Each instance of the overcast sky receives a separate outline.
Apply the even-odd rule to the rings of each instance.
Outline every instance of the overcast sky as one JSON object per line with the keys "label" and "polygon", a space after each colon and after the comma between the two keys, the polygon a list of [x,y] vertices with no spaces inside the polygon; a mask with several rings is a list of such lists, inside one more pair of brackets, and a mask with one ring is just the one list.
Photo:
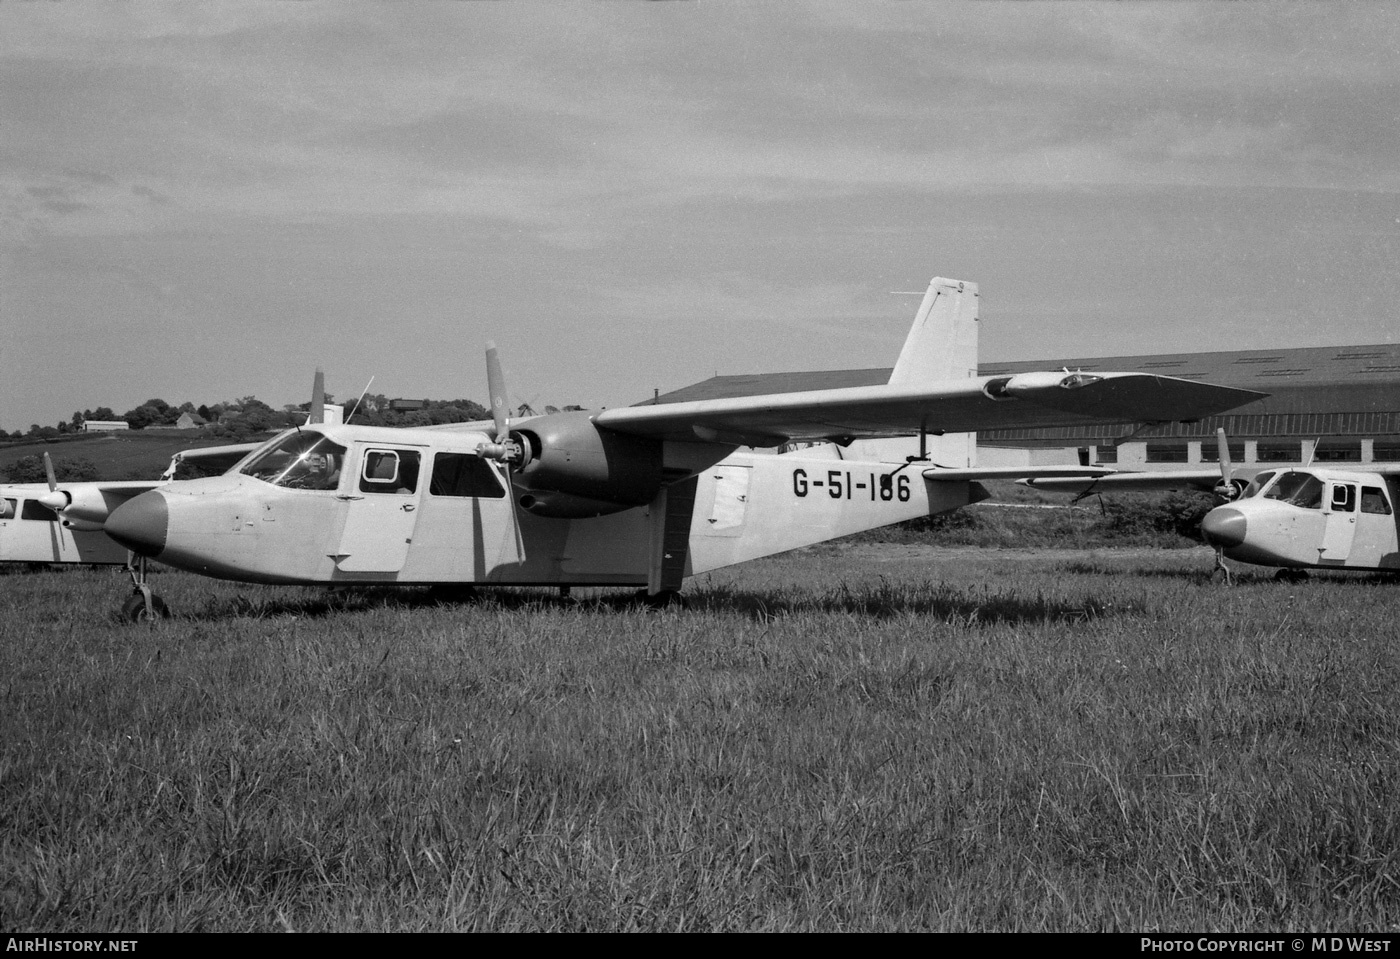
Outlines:
{"label": "overcast sky", "polygon": [[151,397],[199,405],[254,394],[275,406],[306,400],[316,365],[340,399],[372,387],[391,396],[485,399],[484,341],[497,340],[515,402],[620,406],[721,373],[890,366],[919,300],[892,292],[922,290],[934,274],[980,283],[985,360],[1395,342],[1400,329],[1400,14],[1394,4],[1163,4],[707,3],[404,4],[3,4],[0,25],[0,428],[25,429],[104,404],[120,413]]}

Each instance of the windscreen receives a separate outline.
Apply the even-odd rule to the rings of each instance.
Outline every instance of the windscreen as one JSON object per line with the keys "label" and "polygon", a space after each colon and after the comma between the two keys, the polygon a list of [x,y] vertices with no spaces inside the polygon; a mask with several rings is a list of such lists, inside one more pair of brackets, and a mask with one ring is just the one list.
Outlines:
{"label": "windscreen", "polygon": [[1264,492],[1264,498],[1278,500],[1298,507],[1310,509],[1321,509],[1324,489],[1322,481],[1312,474],[1294,471],[1282,474],[1277,482]]}
{"label": "windscreen", "polygon": [[315,430],[297,430],[289,432],[258,453],[241,468],[240,472],[279,487],[312,490],[334,490],[338,485],[346,454],[346,448],[335,443]]}
{"label": "windscreen", "polygon": [[1273,478],[1276,474],[1272,471],[1258,473],[1249,483],[1241,495],[1241,498],[1249,498],[1258,494]]}

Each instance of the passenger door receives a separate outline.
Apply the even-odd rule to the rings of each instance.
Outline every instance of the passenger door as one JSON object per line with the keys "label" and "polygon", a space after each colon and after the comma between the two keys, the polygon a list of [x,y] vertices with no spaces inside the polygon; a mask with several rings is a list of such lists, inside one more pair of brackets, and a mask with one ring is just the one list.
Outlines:
{"label": "passenger door", "polygon": [[337,495],[349,503],[337,554],[337,569],[347,572],[397,572],[404,566],[415,531],[422,484],[420,480],[422,453],[417,449],[357,443],[355,461],[358,465],[357,473],[345,491]]}
{"label": "passenger door", "polygon": [[1357,501],[1357,485],[1350,483],[1333,481],[1328,483],[1328,490],[1324,505],[1325,526],[1319,557],[1321,561],[1345,561],[1350,554],[1356,531]]}

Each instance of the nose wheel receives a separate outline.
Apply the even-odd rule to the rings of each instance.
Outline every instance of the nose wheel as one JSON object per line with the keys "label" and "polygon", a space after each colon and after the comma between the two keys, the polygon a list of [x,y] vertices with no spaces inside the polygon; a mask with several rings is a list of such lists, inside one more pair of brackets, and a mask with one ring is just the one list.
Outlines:
{"label": "nose wheel", "polygon": [[134,593],[123,604],[120,615],[123,621],[133,623],[152,622],[170,617],[170,613],[164,601],[158,596],[148,592],[146,595],[140,592]]}
{"label": "nose wheel", "polygon": [[133,623],[152,622],[170,617],[169,608],[160,597],[154,594],[147,582],[147,570],[145,557],[140,557],[132,564],[129,556],[128,569],[133,585],[133,593],[122,605],[120,615],[123,621]]}

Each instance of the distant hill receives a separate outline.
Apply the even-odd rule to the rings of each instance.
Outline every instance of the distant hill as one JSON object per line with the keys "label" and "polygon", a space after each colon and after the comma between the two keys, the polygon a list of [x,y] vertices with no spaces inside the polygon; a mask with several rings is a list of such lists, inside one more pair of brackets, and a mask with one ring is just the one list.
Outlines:
{"label": "distant hill", "polygon": [[[16,461],[27,456],[40,456],[47,451],[55,463],[65,460],[87,460],[97,467],[99,480],[154,479],[161,475],[175,453],[192,449],[228,445],[234,441],[211,437],[199,430],[140,430],[109,433],[76,434],[49,441],[24,440],[0,445],[0,482],[4,482],[4,472]],[[260,440],[272,434],[263,434],[249,439]]]}

